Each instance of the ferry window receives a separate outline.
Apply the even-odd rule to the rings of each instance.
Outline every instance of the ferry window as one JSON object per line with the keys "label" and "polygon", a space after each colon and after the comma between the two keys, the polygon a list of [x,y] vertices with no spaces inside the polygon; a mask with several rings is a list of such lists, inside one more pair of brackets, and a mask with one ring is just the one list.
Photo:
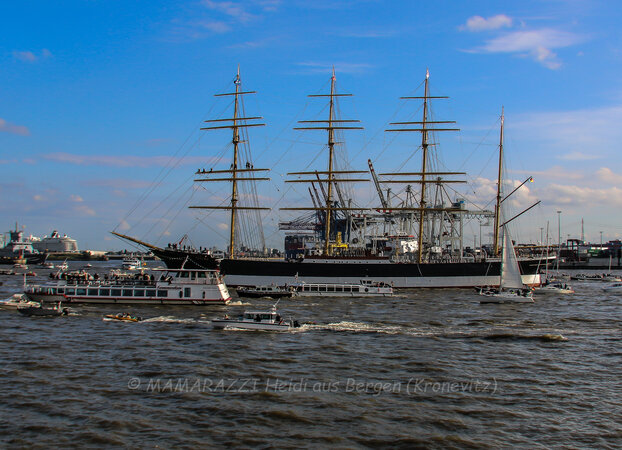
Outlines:
{"label": "ferry window", "polygon": [[75,295],[75,289],[69,288],[67,289],[66,290],[66,294],[69,295]]}
{"label": "ferry window", "polygon": [[188,275],[190,275],[190,279],[193,280],[194,280],[196,275],[194,274],[196,273],[192,272]]}
{"label": "ferry window", "polygon": [[123,289],[123,296],[125,297],[129,297],[133,296],[133,291],[130,289]]}
{"label": "ferry window", "polygon": [[146,292],[146,296],[149,297],[155,297],[156,295],[156,291],[154,290],[147,290]]}
{"label": "ferry window", "polygon": [[109,296],[110,294],[110,290],[108,289],[100,289],[100,295],[103,296]]}
{"label": "ferry window", "polygon": [[336,291],[339,292],[343,292],[344,290],[343,286],[336,286]]}
{"label": "ferry window", "polygon": [[164,290],[158,290],[157,292],[157,296],[160,297],[167,297],[168,295],[168,291]]}
{"label": "ferry window", "polygon": [[190,276],[189,272],[181,272],[180,276],[183,278],[189,278],[189,274]]}
{"label": "ferry window", "polygon": [[91,296],[97,296],[98,294],[98,289],[88,289],[88,295]]}
{"label": "ferry window", "polygon": [[86,295],[86,289],[77,289],[76,295]]}
{"label": "ferry window", "polygon": [[111,291],[111,295],[117,297],[121,296],[121,290],[119,289],[112,289]]}
{"label": "ferry window", "polygon": [[198,278],[206,278],[206,273],[204,272],[198,272],[197,274]]}
{"label": "ferry window", "polygon": [[59,294],[63,294],[64,292],[64,288],[58,288],[58,292]]}
{"label": "ferry window", "polygon": [[184,297],[191,297],[191,288],[184,288]]}
{"label": "ferry window", "polygon": [[138,297],[142,297],[144,296],[144,292],[146,291],[143,290],[135,290],[134,292],[134,296]]}

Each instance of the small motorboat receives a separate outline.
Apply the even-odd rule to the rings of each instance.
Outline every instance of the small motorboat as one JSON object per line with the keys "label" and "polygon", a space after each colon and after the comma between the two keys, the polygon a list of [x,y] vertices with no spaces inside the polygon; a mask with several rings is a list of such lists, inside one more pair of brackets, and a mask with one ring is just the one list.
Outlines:
{"label": "small motorboat", "polygon": [[543,285],[535,288],[535,291],[539,293],[551,293],[570,294],[575,293],[574,289],[566,283],[558,282],[552,282],[548,280]]}
{"label": "small motorboat", "polygon": [[38,306],[39,303],[31,301],[23,294],[15,294],[8,298],[4,300],[0,300],[0,308],[7,309],[14,309],[19,307],[34,306]]}
{"label": "small motorboat", "polygon": [[216,319],[212,320],[212,325],[214,329],[241,329],[252,330],[275,331],[289,331],[295,328],[299,328],[300,324],[296,320],[288,319],[283,319],[276,309],[276,304],[268,311],[246,311],[241,315],[236,318],[231,318],[227,315],[221,319]]}
{"label": "small motorboat", "polygon": [[113,314],[105,315],[103,319],[105,321],[113,321],[111,320],[130,322],[137,322],[142,321],[142,318],[138,316],[133,316],[128,313],[120,313],[116,314]]}
{"label": "small motorboat", "polygon": [[570,277],[571,280],[580,281],[603,281],[604,275],[606,274],[594,274],[580,273]]}
{"label": "small motorboat", "polygon": [[603,289],[605,292],[616,293],[622,293],[622,283],[614,283],[610,285],[603,287]]}
{"label": "small motorboat", "polygon": [[60,316],[69,314],[68,308],[62,307],[60,302],[52,307],[46,307],[41,304],[37,305],[25,306],[18,306],[17,309],[21,314],[28,316]]}

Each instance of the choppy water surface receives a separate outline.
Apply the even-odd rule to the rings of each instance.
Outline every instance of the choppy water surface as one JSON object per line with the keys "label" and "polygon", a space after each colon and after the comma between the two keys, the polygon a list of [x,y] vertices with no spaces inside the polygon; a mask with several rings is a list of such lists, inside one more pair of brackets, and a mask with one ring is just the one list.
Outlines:
{"label": "choppy water surface", "polygon": [[[268,307],[274,302],[268,299],[236,301],[227,307],[76,307],[76,314],[57,318],[29,318],[12,311],[0,310],[0,442],[4,446],[75,446],[202,447],[208,446],[281,447],[417,447],[619,447],[622,397],[620,380],[622,329],[620,294],[605,294],[600,283],[575,281],[576,295],[537,295],[535,305],[479,305],[479,297],[468,290],[433,290],[403,291],[391,299],[282,299],[278,306],[282,315],[310,323],[295,332],[282,333],[211,330],[210,318]],[[102,322],[103,314],[123,311],[144,316],[144,323]],[[22,278],[1,275],[0,298],[19,291]]]}

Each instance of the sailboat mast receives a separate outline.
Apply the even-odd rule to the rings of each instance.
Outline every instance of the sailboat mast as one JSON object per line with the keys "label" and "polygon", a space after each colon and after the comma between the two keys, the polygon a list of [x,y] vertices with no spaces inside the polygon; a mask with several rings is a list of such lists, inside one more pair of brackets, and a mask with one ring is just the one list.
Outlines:
{"label": "sailboat mast", "polygon": [[429,90],[429,71],[426,71],[423,105],[422,134],[422,158],[421,183],[420,216],[418,238],[418,262],[422,263],[423,247],[423,229],[425,209],[426,174],[427,166],[428,134],[426,126],[427,124],[427,117]]}
{"label": "sailboat mast", "polygon": [[494,256],[498,255],[499,251],[498,245],[499,243],[500,214],[500,206],[502,198],[502,172],[503,152],[504,130],[504,109],[502,106],[499,149],[499,157],[498,174],[497,193],[495,209],[495,216],[494,239],[493,254]]}
{"label": "sailboat mast", "polygon": [[333,127],[334,113],[334,106],[335,84],[336,79],[334,69],[334,67],[331,79],[331,87],[329,108],[328,131],[328,145],[329,149],[327,194],[326,201],[326,214],[325,235],[324,252],[326,255],[330,255],[330,236],[332,212],[332,194],[333,176],[334,140],[334,131]]}
{"label": "sailboat mast", "polygon": [[229,252],[229,257],[233,259],[235,256],[234,248],[235,238],[235,230],[236,208],[238,200],[237,195],[237,177],[238,155],[238,145],[240,141],[238,124],[237,122],[239,106],[239,95],[241,82],[239,70],[239,66],[234,82],[235,86],[234,107],[232,126],[233,134],[232,142],[233,146],[232,184],[231,205],[230,229]]}

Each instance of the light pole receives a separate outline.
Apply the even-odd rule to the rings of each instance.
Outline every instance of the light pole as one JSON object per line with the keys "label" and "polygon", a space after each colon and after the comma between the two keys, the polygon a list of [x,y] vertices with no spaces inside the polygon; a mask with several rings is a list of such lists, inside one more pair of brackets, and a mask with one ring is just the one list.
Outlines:
{"label": "light pole", "polygon": [[602,253],[603,241],[603,231],[600,231],[600,250]]}
{"label": "light pole", "polygon": [[540,245],[543,245],[543,232],[544,228],[542,227],[540,227],[541,235]]}

